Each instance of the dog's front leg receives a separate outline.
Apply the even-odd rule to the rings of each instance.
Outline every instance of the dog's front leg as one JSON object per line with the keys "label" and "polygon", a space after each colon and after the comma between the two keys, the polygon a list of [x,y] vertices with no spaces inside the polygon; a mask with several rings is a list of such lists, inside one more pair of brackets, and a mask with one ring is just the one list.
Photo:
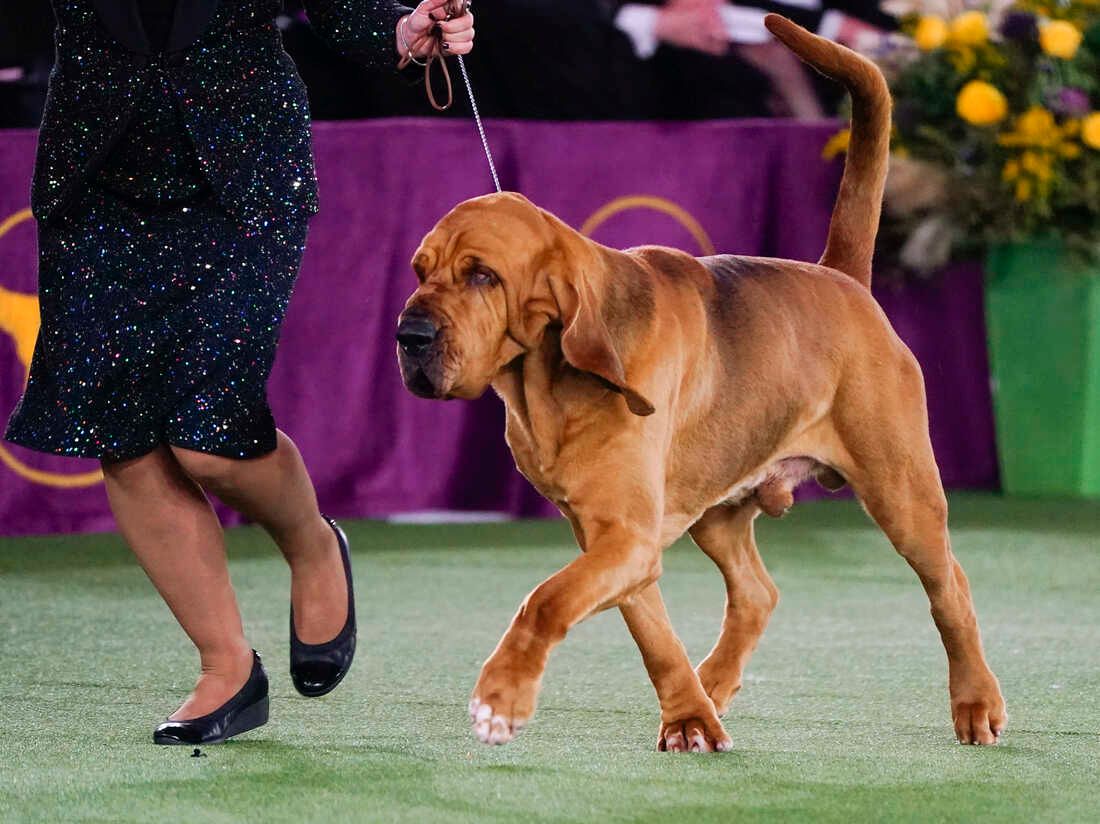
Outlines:
{"label": "dog's front leg", "polygon": [[581,518],[586,552],[535,588],[522,603],[509,628],[482,669],[470,701],[470,711],[475,733],[483,743],[502,744],[510,742],[533,714],[542,675],[551,649],[563,639],[570,628],[591,614],[616,605],[647,587],[659,577],[661,569],[661,551],[656,539],[657,529],[603,520],[586,522]]}
{"label": "dog's front leg", "polygon": [[688,751],[697,752],[728,751],[733,744],[722,725],[713,702],[706,692],[670,622],[658,584],[653,583],[635,597],[620,605],[620,610],[642,654],[645,665],[658,696],[661,709],[661,724],[657,747],[659,751],[681,752]]}

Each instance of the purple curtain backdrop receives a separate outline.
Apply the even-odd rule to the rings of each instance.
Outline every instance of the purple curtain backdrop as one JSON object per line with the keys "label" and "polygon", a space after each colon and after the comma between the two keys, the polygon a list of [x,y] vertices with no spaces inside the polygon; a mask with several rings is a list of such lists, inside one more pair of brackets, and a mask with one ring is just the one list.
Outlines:
{"label": "purple curtain backdrop", "polygon": [[[497,510],[524,517],[555,513],[516,472],[503,439],[503,413],[497,398],[445,403],[418,400],[403,391],[391,341],[396,317],[415,282],[407,262],[422,236],[455,203],[487,191],[490,181],[473,126],[463,121],[393,120],[319,125],[314,129],[323,210],[313,223],[303,267],[269,389],[277,420],[302,448],[325,511],[337,516],[381,516],[426,509]],[[663,242],[699,254],[709,240],[717,250],[814,260],[821,254],[840,166],[820,160],[820,149],[835,127],[768,120],[673,124],[489,122],[488,128],[504,183],[578,227],[618,198],[637,195],[592,232],[597,240],[615,246]],[[934,442],[945,483],[952,487],[990,487],[997,481],[979,267],[959,266],[928,285],[876,288],[876,296],[925,369]],[[95,470],[94,462],[54,458],[5,445],[0,466],[0,535],[111,529],[112,525],[101,483],[72,486],[73,476]],[[0,416],[6,417],[20,394],[26,370],[17,356],[15,328],[27,310],[17,295],[35,292],[34,222],[10,222],[0,244]],[[34,151],[34,132],[0,132],[0,222],[25,209]]]}

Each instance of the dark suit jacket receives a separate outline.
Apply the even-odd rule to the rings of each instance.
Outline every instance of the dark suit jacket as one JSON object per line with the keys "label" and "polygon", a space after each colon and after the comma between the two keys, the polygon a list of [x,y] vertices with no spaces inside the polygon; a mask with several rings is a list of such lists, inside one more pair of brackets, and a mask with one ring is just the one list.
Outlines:
{"label": "dark suit jacket", "polygon": [[[179,0],[166,51],[154,53],[145,37],[135,0],[54,0],[57,53],[41,129],[32,195],[33,212],[44,222],[61,215],[78,194],[82,184],[105,159],[147,87],[159,77],[167,78],[204,172],[226,209],[245,221],[254,222],[293,211],[316,211],[317,203],[306,94],[295,67],[284,50],[274,19],[280,8],[279,0]],[[364,63],[393,64],[396,60],[393,35],[398,18],[409,11],[394,0],[311,0],[307,4],[314,27],[335,49]]]}

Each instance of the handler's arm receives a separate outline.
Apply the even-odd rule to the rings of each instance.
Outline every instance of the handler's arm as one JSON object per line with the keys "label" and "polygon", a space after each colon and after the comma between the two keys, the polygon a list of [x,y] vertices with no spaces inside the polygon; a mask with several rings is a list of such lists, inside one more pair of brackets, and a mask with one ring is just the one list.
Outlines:
{"label": "handler's arm", "polygon": [[397,24],[402,16],[410,14],[413,10],[393,0],[303,0],[312,26],[321,38],[342,55],[363,64],[375,66],[391,66],[397,59],[395,35]]}

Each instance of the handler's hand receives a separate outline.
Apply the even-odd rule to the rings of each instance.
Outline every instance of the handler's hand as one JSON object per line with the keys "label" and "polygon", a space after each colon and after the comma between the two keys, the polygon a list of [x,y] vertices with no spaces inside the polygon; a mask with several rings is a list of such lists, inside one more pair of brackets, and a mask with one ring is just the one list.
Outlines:
{"label": "handler's hand", "polygon": [[[444,55],[454,54],[459,55],[468,53],[472,50],[474,35],[473,14],[468,10],[460,16],[447,21],[447,0],[423,0],[412,13],[401,18],[397,25],[397,37],[398,51],[403,57],[406,53],[406,44],[413,57],[422,58],[431,53],[434,47],[433,31],[438,27],[444,37],[442,46]],[[462,0],[454,0],[457,5]]]}
{"label": "handler's hand", "polygon": [[659,10],[656,34],[661,41],[684,48],[697,50],[715,56],[724,55],[728,48],[728,37],[719,10],[724,0],[671,0]]}

